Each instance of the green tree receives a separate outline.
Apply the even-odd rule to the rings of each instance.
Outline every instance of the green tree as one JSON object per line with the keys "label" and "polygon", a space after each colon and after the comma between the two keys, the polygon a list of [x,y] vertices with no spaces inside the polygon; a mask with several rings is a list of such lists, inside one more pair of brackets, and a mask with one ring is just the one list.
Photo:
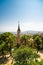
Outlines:
{"label": "green tree", "polygon": [[42,48],[43,51],[43,34],[41,34],[42,44],[41,48]]}
{"label": "green tree", "polygon": [[31,37],[31,35],[25,35],[25,34],[21,36],[21,43],[25,44],[23,45],[28,45],[29,43],[28,39],[32,38]]}
{"label": "green tree", "polygon": [[43,60],[42,60],[38,63],[40,63],[40,65],[43,65]]}
{"label": "green tree", "polygon": [[5,50],[4,51],[4,53],[9,52],[10,52],[10,56],[11,54],[11,50],[14,46],[16,43],[16,38],[13,34],[9,32],[6,32],[0,35],[0,43],[1,47],[0,45],[1,49],[2,47],[1,51]]}
{"label": "green tree", "polygon": [[4,52],[5,42],[2,42],[2,44],[0,44],[0,55],[4,55]]}
{"label": "green tree", "polygon": [[21,42],[25,45],[27,44],[27,35],[23,35],[21,38]]}
{"label": "green tree", "polygon": [[34,44],[37,50],[40,50],[42,43],[41,36],[37,34],[36,33],[33,37],[34,41]]}
{"label": "green tree", "polygon": [[32,61],[36,61],[36,58],[40,57],[39,56],[36,52],[36,51],[32,49],[25,46],[22,46],[18,48],[19,49],[14,50],[13,55],[13,57],[17,65],[26,65],[31,64]]}

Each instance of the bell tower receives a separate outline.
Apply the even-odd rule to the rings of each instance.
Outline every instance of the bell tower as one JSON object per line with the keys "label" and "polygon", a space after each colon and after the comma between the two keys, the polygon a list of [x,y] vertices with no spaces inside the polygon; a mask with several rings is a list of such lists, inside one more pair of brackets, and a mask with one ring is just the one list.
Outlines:
{"label": "bell tower", "polygon": [[17,34],[17,47],[21,46],[20,45],[20,25],[18,21],[18,25]]}

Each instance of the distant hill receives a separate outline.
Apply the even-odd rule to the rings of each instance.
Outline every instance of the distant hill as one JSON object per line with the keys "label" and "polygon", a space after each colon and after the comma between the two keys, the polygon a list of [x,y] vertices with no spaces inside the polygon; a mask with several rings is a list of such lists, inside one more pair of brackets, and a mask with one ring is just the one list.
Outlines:
{"label": "distant hill", "polygon": [[[43,31],[32,31],[31,30],[27,31],[21,32],[21,34],[34,34],[39,33],[39,34],[43,33]],[[17,34],[17,32],[16,32],[12,32],[10,33]],[[5,32],[0,32],[0,34],[4,33]]]}
{"label": "distant hill", "polygon": [[43,33],[43,31],[34,31],[28,30],[30,31],[25,31],[21,33],[24,34],[34,34],[39,33],[39,34]]}
{"label": "distant hill", "polygon": [[[32,31],[31,30],[27,31],[21,32],[21,34],[34,34],[39,33],[39,34],[43,33],[43,31]],[[17,32],[12,32],[13,34],[17,34]]]}

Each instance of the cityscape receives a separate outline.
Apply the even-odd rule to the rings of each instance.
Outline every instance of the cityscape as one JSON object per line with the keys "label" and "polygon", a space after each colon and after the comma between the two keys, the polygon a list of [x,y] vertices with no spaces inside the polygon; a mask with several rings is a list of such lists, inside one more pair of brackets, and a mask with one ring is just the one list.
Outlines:
{"label": "cityscape", "polygon": [[0,0],[0,65],[43,65],[43,0]]}

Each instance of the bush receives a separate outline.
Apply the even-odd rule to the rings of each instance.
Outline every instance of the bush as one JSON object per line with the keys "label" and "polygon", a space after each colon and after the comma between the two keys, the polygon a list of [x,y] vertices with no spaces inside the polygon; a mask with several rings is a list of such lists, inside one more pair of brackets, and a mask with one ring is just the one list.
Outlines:
{"label": "bush", "polygon": [[32,63],[30,62],[37,60],[35,59],[39,57],[39,55],[37,55],[35,50],[31,48],[25,47],[27,46],[22,46],[18,48],[19,49],[14,50],[13,55],[13,57],[16,63],[16,65],[28,65],[28,63]]}

